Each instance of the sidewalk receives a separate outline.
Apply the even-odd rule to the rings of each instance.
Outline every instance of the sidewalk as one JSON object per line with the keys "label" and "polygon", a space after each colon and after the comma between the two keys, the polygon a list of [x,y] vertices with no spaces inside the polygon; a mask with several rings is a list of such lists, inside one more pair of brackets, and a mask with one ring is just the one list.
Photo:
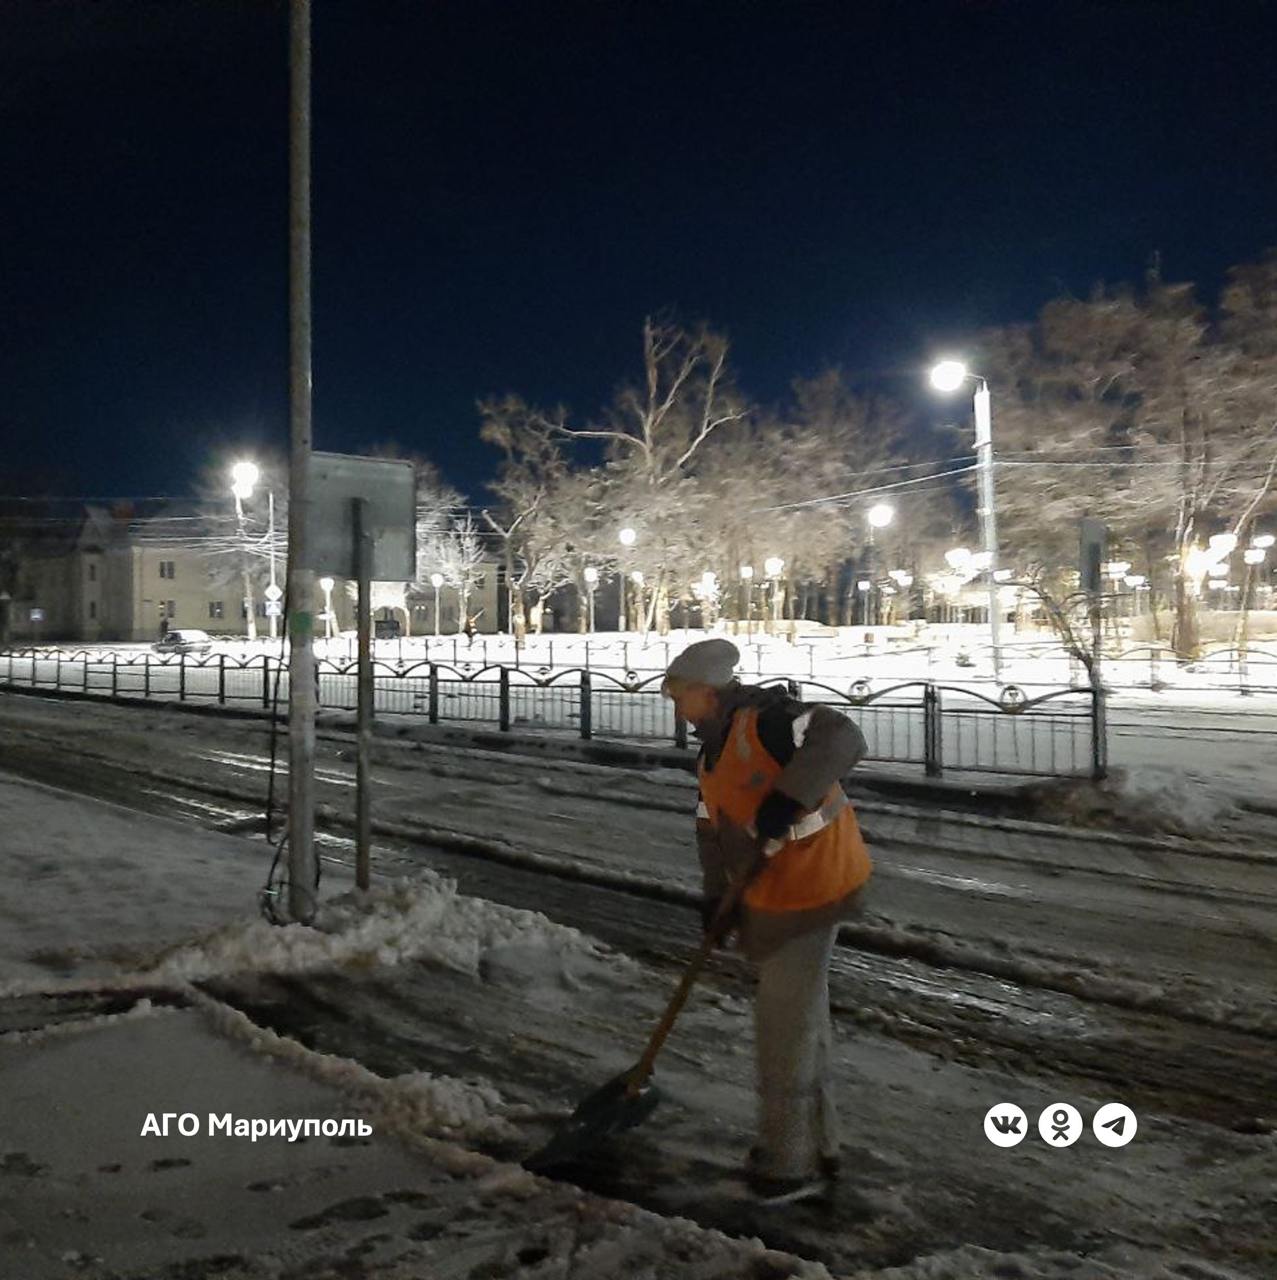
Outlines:
{"label": "sidewalk", "polygon": [[[572,1275],[587,1280],[638,1273],[701,1280],[828,1275],[820,1266],[531,1176],[466,1148],[465,1133],[499,1121],[499,1097],[480,1083],[418,1074],[389,1080],[262,1030],[180,980],[212,965],[302,970],[420,947],[458,966],[478,965],[487,950],[517,938],[525,956],[589,953],[592,941],[529,914],[458,896],[436,878],[387,898],[379,910],[338,912],[334,931],[271,928],[256,920],[254,894],[263,870],[263,847],[0,775],[0,901],[7,905],[0,943],[0,1141],[0,1274],[7,1280],[205,1280],[338,1280]],[[329,1129],[291,1142],[287,1131],[254,1140],[233,1122],[327,1122]],[[231,1132],[210,1132],[210,1118],[231,1117]],[[169,1136],[146,1133],[166,1114]],[[178,955],[172,950],[190,936],[203,941]],[[147,976],[148,964],[167,951],[167,960]]]}

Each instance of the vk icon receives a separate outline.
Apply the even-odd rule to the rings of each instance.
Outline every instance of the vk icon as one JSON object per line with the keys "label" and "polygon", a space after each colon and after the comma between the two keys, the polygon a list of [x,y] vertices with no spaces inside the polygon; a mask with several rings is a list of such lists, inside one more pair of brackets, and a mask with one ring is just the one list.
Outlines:
{"label": "vk icon", "polygon": [[1026,1137],[1028,1121],[1025,1112],[1014,1104],[1003,1103],[996,1104],[987,1111],[984,1120],[984,1134],[990,1142],[999,1147],[1008,1148],[1019,1144]]}

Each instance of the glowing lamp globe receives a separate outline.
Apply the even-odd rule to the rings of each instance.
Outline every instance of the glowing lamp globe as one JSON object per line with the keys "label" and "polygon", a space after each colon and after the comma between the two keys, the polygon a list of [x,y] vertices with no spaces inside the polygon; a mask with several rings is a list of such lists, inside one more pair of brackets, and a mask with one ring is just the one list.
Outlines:
{"label": "glowing lamp globe", "polygon": [[952,393],[960,388],[968,376],[968,370],[963,362],[954,360],[945,360],[935,364],[930,373],[930,382],[936,390],[946,393]]}

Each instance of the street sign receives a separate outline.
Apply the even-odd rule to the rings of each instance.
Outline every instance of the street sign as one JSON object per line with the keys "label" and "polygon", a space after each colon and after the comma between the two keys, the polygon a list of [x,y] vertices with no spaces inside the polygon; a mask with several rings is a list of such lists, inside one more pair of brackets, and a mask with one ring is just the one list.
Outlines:
{"label": "street sign", "polygon": [[272,583],[264,589],[264,593],[265,597],[268,601],[275,602],[283,598],[284,591],[277,585]]}
{"label": "street sign", "polygon": [[265,606],[265,612],[267,617],[278,617],[282,615],[282,607],[278,600],[268,600]]}
{"label": "street sign", "polygon": [[1080,590],[1097,595],[1103,590],[1102,565],[1106,557],[1107,529],[1102,522],[1089,518],[1083,518],[1080,522],[1079,569]]}
{"label": "street sign", "polygon": [[365,527],[372,535],[372,581],[407,582],[416,579],[416,517],[415,468],[411,462],[320,452],[310,456],[308,537],[312,570],[349,579],[357,578],[353,513],[354,500],[365,500]]}

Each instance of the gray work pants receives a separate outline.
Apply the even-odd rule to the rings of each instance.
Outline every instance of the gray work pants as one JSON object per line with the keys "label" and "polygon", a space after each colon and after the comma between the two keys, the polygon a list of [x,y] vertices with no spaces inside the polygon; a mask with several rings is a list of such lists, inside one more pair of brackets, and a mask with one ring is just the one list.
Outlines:
{"label": "gray work pants", "polygon": [[806,932],[780,946],[760,962],[755,1014],[759,1104],[758,1170],[774,1177],[804,1177],[817,1172],[819,1157],[838,1153],[839,1139],[836,1111],[832,1090],[831,1029],[828,982],[829,962],[837,931],[836,925]]}

